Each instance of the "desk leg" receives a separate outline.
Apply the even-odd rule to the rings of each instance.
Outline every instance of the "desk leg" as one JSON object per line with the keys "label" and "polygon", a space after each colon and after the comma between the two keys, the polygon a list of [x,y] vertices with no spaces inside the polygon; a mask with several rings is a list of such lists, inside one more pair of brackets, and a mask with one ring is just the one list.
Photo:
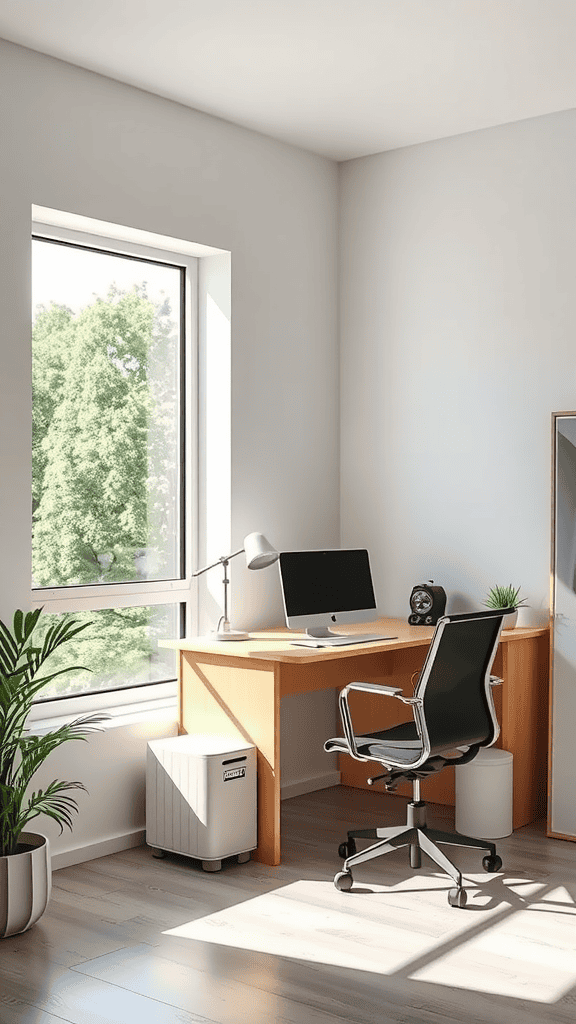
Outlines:
{"label": "desk leg", "polygon": [[501,734],[497,745],[513,753],[513,829],[520,828],[545,813],[547,768],[546,764],[548,701],[548,636],[538,636],[501,645],[503,686],[502,699]]}
{"label": "desk leg", "polygon": [[246,660],[226,658],[225,664],[217,664],[219,660],[183,651],[180,660],[180,732],[230,736],[233,740],[239,738],[256,746],[258,780],[257,789],[258,846],[252,858],[268,865],[278,865],[280,861],[280,704],[278,692],[278,681],[274,667]]}

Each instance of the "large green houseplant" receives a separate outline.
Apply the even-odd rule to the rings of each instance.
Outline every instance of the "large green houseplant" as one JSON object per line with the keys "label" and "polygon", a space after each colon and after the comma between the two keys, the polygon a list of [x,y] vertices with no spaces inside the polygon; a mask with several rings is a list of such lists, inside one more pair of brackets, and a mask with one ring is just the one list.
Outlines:
{"label": "large green houseplant", "polygon": [[[28,824],[39,815],[45,815],[56,821],[62,833],[64,827],[72,828],[73,814],[79,808],[71,791],[86,789],[81,782],[52,781],[42,789],[29,790],[33,777],[52,751],[69,740],[84,739],[107,716],[98,714],[84,716],[50,731],[31,734],[25,725],[35,697],[54,677],[80,669],[75,665],[49,672],[45,664],[55,651],[78,635],[89,623],[79,624],[67,615],[49,626],[36,641],[37,628],[42,608],[25,614],[19,610],[15,612],[12,629],[0,620],[0,936],[24,930],[40,916],[37,905],[33,910],[34,920],[25,921],[26,911],[14,914],[14,893],[8,892],[11,877],[19,877],[18,887],[23,890],[27,887],[22,882],[22,863],[16,868],[18,856],[35,855],[43,848],[46,865],[46,904],[50,889],[49,847],[46,838],[26,831]],[[30,874],[36,876],[39,870],[30,864]]]}

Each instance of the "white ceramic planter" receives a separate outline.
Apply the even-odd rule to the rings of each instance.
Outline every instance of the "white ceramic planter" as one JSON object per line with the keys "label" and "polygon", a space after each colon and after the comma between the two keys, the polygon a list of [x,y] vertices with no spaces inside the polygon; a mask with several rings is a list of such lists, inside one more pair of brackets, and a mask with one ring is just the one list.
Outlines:
{"label": "white ceramic planter", "polygon": [[34,833],[23,832],[21,836],[21,844],[26,848],[11,856],[0,857],[0,938],[21,933],[31,927],[43,914],[47,906],[51,891],[51,863],[49,841],[45,836]]}
{"label": "white ceramic planter", "polygon": [[512,629],[516,626],[518,618],[518,611],[517,609],[513,612],[508,614],[503,617],[503,629]]}

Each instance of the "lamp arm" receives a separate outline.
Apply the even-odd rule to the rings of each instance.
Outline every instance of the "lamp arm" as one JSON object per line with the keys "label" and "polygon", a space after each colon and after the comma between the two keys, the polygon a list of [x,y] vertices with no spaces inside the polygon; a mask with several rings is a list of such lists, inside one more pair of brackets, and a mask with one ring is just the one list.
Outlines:
{"label": "lamp arm", "polygon": [[192,577],[196,577],[213,568],[219,565],[226,567],[230,559],[242,553],[246,549],[242,548],[226,556],[222,556],[215,562],[197,571],[192,573]]}

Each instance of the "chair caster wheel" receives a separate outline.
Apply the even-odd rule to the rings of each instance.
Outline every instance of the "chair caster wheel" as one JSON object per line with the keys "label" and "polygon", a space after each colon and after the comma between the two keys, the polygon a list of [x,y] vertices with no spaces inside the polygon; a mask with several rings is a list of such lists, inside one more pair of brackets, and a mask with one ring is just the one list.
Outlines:
{"label": "chair caster wheel", "polygon": [[502,861],[499,855],[490,856],[492,855],[486,855],[482,861],[482,865],[485,871],[490,873],[498,871],[502,868]]}
{"label": "chair caster wheel", "polygon": [[343,871],[336,874],[334,878],[334,886],[340,891],[348,891],[352,888],[353,882],[352,872],[348,871]]}
{"label": "chair caster wheel", "polygon": [[354,839],[352,837],[346,841],[340,844],[338,851],[340,857],[345,860],[356,853],[356,844]]}
{"label": "chair caster wheel", "polygon": [[467,894],[465,889],[460,887],[451,889],[448,894],[448,904],[453,907],[463,908],[467,902]]}

